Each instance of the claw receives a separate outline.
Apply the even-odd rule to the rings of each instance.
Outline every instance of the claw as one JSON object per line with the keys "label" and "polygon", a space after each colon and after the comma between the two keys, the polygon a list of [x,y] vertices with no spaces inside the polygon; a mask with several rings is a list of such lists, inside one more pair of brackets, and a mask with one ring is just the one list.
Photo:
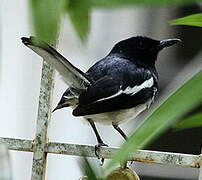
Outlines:
{"label": "claw", "polygon": [[104,162],[104,158],[100,158],[100,147],[106,146],[107,148],[108,146],[108,145],[104,143],[97,143],[99,144],[95,145],[95,154],[98,158],[98,160],[99,158],[101,162],[100,165],[103,166]]}
{"label": "claw", "polygon": [[106,146],[107,148],[108,146],[108,145],[104,143],[97,143],[99,144],[95,145],[95,154],[99,159],[100,157],[100,147]]}

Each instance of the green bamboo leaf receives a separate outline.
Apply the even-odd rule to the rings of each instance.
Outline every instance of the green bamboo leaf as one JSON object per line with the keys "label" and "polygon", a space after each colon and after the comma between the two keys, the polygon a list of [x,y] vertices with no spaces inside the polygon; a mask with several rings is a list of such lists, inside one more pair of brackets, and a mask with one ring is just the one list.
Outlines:
{"label": "green bamboo leaf", "polygon": [[193,26],[202,27],[202,13],[197,13],[199,14],[195,14],[180,18],[169,21],[170,25],[186,25]]}
{"label": "green bamboo leaf", "polygon": [[83,42],[85,40],[87,36],[89,31],[90,21],[90,7],[89,0],[71,0],[69,3],[69,5],[67,11],[71,20],[72,23],[78,35]]}
{"label": "green bamboo leaf", "polygon": [[60,23],[61,15],[64,9],[65,5],[66,2],[67,4],[67,0],[56,0],[58,1],[52,0],[31,0],[30,2],[32,14],[33,25],[36,35],[40,39],[49,43],[54,43],[56,40],[58,34]]}
{"label": "green bamboo leaf", "polygon": [[138,149],[145,147],[147,145],[164,131],[174,124],[178,120],[185,114],[190,111],[195,107],[202,103],[202,93],[201,95],[202,89],[202,71],[201,71],[195,75],[188,81],[168,97],[162,104],[158,106],[144,122],[137,129],[128,140],[122,145],[121,149],[116,152],[113,158],[105,168],[110,168],[117,163],[125,161],[130,155],[133,151],[133,154]]}
{"label": "green bamboo leaf", "polygon": [[85,156],[84,158],[82,158],[80,165],[81,170],[86,177],[87,175],[86,180],[100,180],[101,180],[100,178],[98,179],[97,176],[98,173],[93,167],[87,159]]}
{"label": "green bamboo leaf", "polygon": [[202,127],[202,113],[197,113],[199,114],[195,114],[184,119],[184,120],[177,122],[173,128],[179,130],[189,128]]}
{"label": "green bamboo leaf", "polygon": [[195,3],[200,1],[198,0],[152,0],[154,1],[150,0],[90,0],[93,7],[108,7],[125,6],[137,5],[146,6],[152,6],[169,5],[181,5]]}

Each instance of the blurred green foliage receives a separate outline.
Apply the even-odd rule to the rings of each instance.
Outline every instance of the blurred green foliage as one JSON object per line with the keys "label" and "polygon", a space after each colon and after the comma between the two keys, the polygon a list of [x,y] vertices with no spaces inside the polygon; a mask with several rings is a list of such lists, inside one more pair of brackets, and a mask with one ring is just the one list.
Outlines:
{"label": "blurred green foliage", "polygon": [[90,21],[90,0],[71,0],[68,5],[66,11],[67,9],[67,13],[68,13],[72,23],[73,24],[76,31],[81,40],[84,42],[87,36],[89,31]]}
{"label": "blurred green foliage", "polygon": [[31,0],[30,2],[32,15],[33,27],[35,31],[36,36],[40,39],[52,44],[55,44],[56,39],[59,32],[60,23],[61,19],[61,15],[64,9],[67,0],[56,0],[58,1],[52,0]]}
{"label": "blurred green foliage", "polygon": [[194,114],[176,123],[173,128],[176,130],[186,129],[189,128],[202,127],[202,113],[196,113],[198,114]]}
{"label": "blurred green foliage", "polygon": [[173,25],[186,25],[193,26],[202,27],[202,13],[197,13],[199,14],[195,14],[180,18],[170,21],[170,24]]}
{"label": "blurred green foliage", "polygon": [[36,36],[45,41],[51,43],[55,43],[59,30],[61,19],[63,14],[66,13],[68,14],[75,29],[78,35],[83,42],[86,38],[89,31],[90,25],[90,13],[92,8],[102,8],[131,7],[136,5],[147,6],[173,5],[188,4],[201,1],[199,0],[153,0],[155,1],[149,0],[56,0],[58,1],[52,0],[30,0],[30,5],[32,13],[33,25],[35,32]]}
{"label": "blurred green foliage", "polygon": [[90,0],[92,7],[99,7],[97,8],[103,7],[107,8],[108,7],[112,7],[112,8],[116,7],[129,6],[133,5],[150,6],[154,6],[171,5],[183,5],[192,3],[201,1],[199,0]]}
{"label": "blurred green foliage", "polygon": [[98,173],[96,169],[94,169],[92,164],[90,164],[90,163],[84,155],[84,158],[82,158],[80,163],[80,167],[83,173],[84,174],[88,177],[87,180],[101,180],[101,178],[96,176],[98,175]]}

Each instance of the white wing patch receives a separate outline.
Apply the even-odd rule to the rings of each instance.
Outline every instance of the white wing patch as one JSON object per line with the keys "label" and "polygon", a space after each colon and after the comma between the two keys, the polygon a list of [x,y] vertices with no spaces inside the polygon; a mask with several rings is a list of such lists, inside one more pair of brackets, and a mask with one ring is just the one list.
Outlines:
{"label": "white wing patch", "polygon": [[151,78],[147,80],[143,83],[140,85],[132,87],[128,87],[122,92],[126,94],[131,94],[131,96],[135,94],[141,90],[145,88],[149,88],[153,86],[154,82],[153,77],[151,77]]}
{"label": "white wing patch", "polygon": [[137,93],[141,90],[145,88],[149,88],[153,86],[154,82],[154,80],[152,76],[151,78],[143,82],[142,84],[138,85],[137,85],[133,87],[128,86],[125,90],[122,90],[120,86],[120,88],[121,90],[116,93],[115,94],[105,98],[102,98],[94,102],[98,102],[109,99],[119,96],[121,94],[130,94],[131,96]]}

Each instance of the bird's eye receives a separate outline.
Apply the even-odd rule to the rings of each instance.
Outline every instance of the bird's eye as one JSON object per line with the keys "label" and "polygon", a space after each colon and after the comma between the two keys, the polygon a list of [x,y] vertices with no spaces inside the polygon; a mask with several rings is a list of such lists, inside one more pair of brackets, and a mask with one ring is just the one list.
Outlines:
{"label": "bird's eye", "polygon": [[140,41],[138,43],[138,49],[144,50],[148,48],[146,47],[148,47],[146,42]]}

